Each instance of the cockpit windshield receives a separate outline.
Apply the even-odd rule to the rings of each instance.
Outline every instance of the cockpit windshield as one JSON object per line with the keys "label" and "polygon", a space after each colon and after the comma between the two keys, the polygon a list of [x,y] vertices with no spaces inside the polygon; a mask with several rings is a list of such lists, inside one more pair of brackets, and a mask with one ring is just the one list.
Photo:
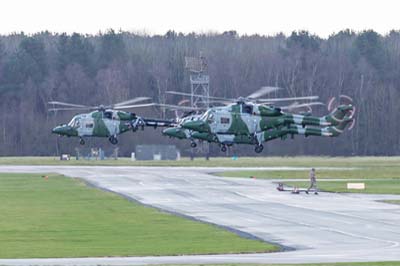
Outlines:
{"label": "cockpit windshield", "polygon": [[80,118],[78,117],[74,117],[68,124],[68,126],[75,128],[79,128],[80,126]]}
{"label": "cockpit windshield", "polygon": [[210,111],[211,110],[206,111],[200,118],[202,120],[206,120],[207,117]]}
{"label": "cockpit windshield", "polygon": [[212,123],[214,120],[214,112],[212,110],[208,110],[206,113],[205,112],[201,118],[201,120],[206,121],[210,123]]}

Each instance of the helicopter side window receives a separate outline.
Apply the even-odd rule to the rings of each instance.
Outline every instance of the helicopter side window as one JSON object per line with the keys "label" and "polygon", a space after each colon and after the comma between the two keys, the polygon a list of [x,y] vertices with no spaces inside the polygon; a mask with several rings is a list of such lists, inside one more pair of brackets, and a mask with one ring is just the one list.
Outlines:
{"label": "helicopter side window", "polygon": [[230,120],[229,118],[225,117],[221,117],[221,121],[220,119],[221,123],[222,124],[229,124]]}
{"label": "helicopter side window", "polygon": [[243,106],[242,104],[242,112],[245,113],[252,114],[253,110],[253,106],[252,105],[248,105],[244,104]]}
{"label": "helicopter side window", "polygon": [[93,128],[94,126],[94,124],[92,123],[86,123],[86,128]]}

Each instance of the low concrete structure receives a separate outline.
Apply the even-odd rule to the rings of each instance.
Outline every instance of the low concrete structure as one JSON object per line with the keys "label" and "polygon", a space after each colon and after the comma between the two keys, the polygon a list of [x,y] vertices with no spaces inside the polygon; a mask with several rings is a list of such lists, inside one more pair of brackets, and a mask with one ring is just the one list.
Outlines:
{"label": "low concrete structure", "polygon": [[179,151],[176,147],[175,145],[137,145],[135,151],[135,159],[138,160],[178,160],[180,156],[180,152]]}

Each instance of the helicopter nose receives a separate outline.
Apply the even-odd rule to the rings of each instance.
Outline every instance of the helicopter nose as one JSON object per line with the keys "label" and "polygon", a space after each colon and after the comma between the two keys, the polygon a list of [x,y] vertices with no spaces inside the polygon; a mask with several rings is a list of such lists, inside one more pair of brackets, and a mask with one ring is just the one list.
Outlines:
{"label": "helicopter nose", "polygon": [[163,135],[165,135],[171,137],[182,139],[186,139],[186,135],[182,129],[178,128],[168,128],[162,131]]}
{"label": "helicopter nose", "polygon": [[52,132],[53,134],[57,134],[61,135],[63,130],[62,131],[62,127],[60,126],[58,126],[54,128],[53,127]]}
{"label": "helicopter nose", "polygon": [[184,128],[195,131],[202,132],[209,132],[210,130],[210,128],[208,124],[203,121],[188,121],[182,124],[183,129]]}
{"label": "helicopter nose", "polygon": [[60,125],[62,126],[58,126],[52,129],[52,133],[55,134],[61,135],[72,136],[76,135],[74,131],[71,127],[64,125]]}

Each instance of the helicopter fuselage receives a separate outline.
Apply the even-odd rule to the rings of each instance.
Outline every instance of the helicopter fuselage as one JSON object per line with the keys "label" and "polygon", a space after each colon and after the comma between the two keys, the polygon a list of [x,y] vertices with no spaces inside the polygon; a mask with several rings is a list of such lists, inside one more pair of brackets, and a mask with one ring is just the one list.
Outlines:
{"label": "helicopter fuselage", "polygon": [[136,116],[134,114],[125,112],[110,110],[106,110],[104,111],[95,111],[90,113],[80,114],[73,117],[71,121],[67,124],[62,125],[55,127],[52,131],[53,133],[66,136],[71,136],[86,137],[90,136],[95,137],[106,137],[115,136],[131,129],[131,121],[136,119]]}

